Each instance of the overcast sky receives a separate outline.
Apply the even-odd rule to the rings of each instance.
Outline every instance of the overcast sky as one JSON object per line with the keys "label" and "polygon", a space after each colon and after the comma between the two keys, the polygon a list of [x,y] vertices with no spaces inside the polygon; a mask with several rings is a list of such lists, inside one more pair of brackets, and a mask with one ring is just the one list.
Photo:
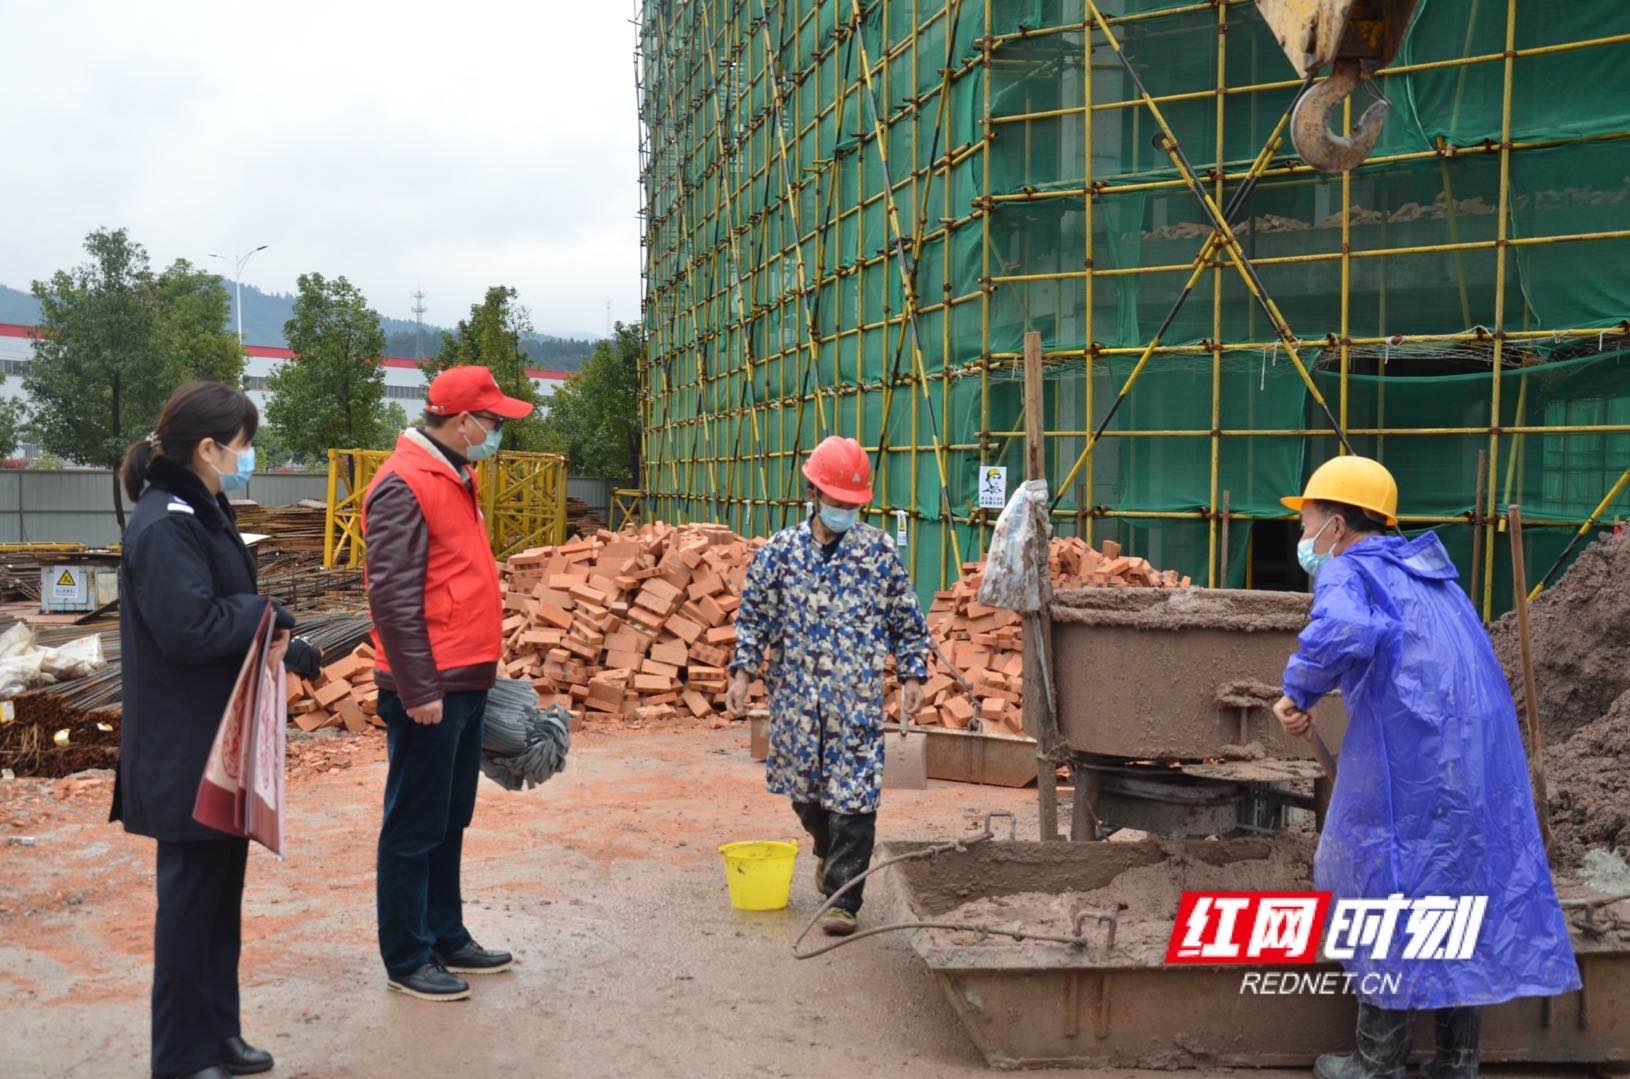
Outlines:
{"label": "overcast sky", "polygon": [[258,2],[0,0],[0,282],[18,288],[82,258],[82,236],[97,226],[126,226],[160,267],[179,256],[218,267],[208,256],[271,244],[249,262],[243,280],[268,291],[293,292],[297,274],[312,270],[351,278],[381,313],[410,319],[411,292],[424,288],[428,322],[451,324],[494,283],[515,285],[540,332],[603,332],[607,318],[637,320],[639,297],[637,134],[632,59],[632,0],[397,2],[262,0]]}

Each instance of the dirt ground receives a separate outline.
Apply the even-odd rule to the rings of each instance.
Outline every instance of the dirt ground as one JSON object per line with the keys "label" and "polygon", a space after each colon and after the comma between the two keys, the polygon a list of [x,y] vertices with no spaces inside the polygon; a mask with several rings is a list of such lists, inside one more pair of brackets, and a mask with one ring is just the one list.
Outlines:
{"label": "dirt ground", "polygon": [[[590,733],[576,738],[567,772],[536,791],[508,794],[484,779],[464,862],[467,920],[480,942],[516,951],[515,973],[476,980],[474,999],[444,1006],[387,993],[374,944],[373,847],[384,770],[382,738],[367,735],[310,748],[290,785],[289,855],[282,865],[257,846],[250,857],[241,976],[246,1037],[277,1054],[277,1076],[823,1075],[879,1072],[916,1076],[982,1075],[982,1061],[904,936],[868,940],[804,964],[789,958],[788,946],[817,905],[807,858],[801,859],[790,910],[761,914],[735,913],[728,904],[716,846],[738,838],[793,838],[797,826],[784,800],[766,794],[742,727],[722,731]],[[140,1077],[147,1068],[153,845],[105,823],[109,780],[0,781],[0,1075]],[[1035,834],[1033,792],[932,782],[928,791],[888,791],[879,827],[883,838],[945,838],[991,809],[1018,813],[1020,834]],[[870,902],[864,917],[879,918],[881,902]]]}

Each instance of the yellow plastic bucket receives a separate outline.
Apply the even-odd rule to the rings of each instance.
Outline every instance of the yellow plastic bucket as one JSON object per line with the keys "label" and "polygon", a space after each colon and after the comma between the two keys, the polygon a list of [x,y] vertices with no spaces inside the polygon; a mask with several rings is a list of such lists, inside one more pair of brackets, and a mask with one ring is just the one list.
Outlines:
{"label": "yellow plastic bucket", "polygon": [[799,845],[793,841],[743,841],[723,845],[718,850],[723,857],[728,888],[732,904],[736,909],[752,911],[780,910],[788,906]]}

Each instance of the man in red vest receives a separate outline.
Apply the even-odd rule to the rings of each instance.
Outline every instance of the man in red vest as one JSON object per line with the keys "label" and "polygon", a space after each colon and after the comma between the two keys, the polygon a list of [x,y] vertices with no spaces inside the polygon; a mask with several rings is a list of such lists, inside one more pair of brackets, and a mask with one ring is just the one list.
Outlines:
{"label": "man in red vest", "polygon": [[481,751],[483,714],[502,651],[500,584],[469,463],[490,457],[499,447],[503,422],[530,415],[532,405],[504,395],[485,366],[464,366],[444,371],[431,383],[423,425],[405,431],[365,494],[362,525],[367,547],[367,592],[372,619],[380,715],[387,721],[388,771],[377,857],[377,900],[380,946],[390,989],[429,1001],[459,1000],[469,996],[469,985],[458,975],[495,973],[510,969],[511,955],[479,947],[463,924],[460,888],[461,841],[473,815]]}

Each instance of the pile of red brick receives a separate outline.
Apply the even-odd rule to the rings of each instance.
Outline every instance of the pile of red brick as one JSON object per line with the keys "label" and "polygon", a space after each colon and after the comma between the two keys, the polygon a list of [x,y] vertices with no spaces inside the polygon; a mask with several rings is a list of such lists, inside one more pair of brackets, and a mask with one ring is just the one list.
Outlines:
{"label": "pile of red brick", "polygon": [[[601,531],[561,546],[533,549],[511,557],[503,568],[505,587],[505,674],[534,681],[546,704],[559,704],[583,717],[658,722],[682,715],[724,723],[722,710],[736,638],[733,622],[750,561],[764,540],[746,540],[721,525],[670,526],[657,522],[634,532]],[[764,687],[755,681],[750,700],[763,701]]]}
{"label": "pile of red brick", "polygon": [[368,644],[362,644],[348,655],[325,667],[316,680],[309,682],[287,674],[287,691],[290,717],[302,731],[310,733],[322,728],[343,726],[350,733],[359,733],[372,727],[383,728],[386,723],[377,717],[378,691],[374,681],[374,652]]}
{"label": "pile of red brick", "polygon": [[[963,575],[950,590],[936,593],[928,615],[929,629],[945,658],[971,685],[979,704],[977,710],[959,681],[936,660],[930,662],[930,677],[924,686],[925,708],[913,719],[917,725],[969,729],[977,714],[981,731],[1014,735],[1022,734],[1022,618],[1013,611],[982,606],[977,600],[983,567],[979,562],[963,566]],[[1048,559],[1055,590],[1083,587],[1138,587],[1189,588],[1191,578],[1153,568],[1146,559],[1123,555],[1119,543],[1105,540],[1097,551],[1078,538],[1053,538]],[[890,699],[890,718],[898,715],[898,705]]]}
{"label": "pile of red brick", "polygon": [[[533,549],[514,556],[502,567],[505,609],[503,674],[533,681],[545,705],[559,704],[582,718],[651,723],[689,716],[725,726],[724,699],[736,636],[733,623],[750,561],[764,539],[744,539],[721,525],[669,526],[658,522],[633,532],[600,531],[561,546]],[[917,724],[1021,735],[1022,625],[1019,614],[977,603],[983,564],[969,563],[951,590],[937,593],[927,617],[930,631],[945,658],[973,688],[972,700],[952,671],[933,657]],[[385,725],[378,717],[372,650],[365,643],[309,683],[289,676],[290,717],[305,732],[338,725],[355,732]],[[1097,551],[1074,537],[1053,539],[1049,555],[1054,587],[1189,587],[1190,578],[1152,568],[1145,559],[1123,555],[1118,544],[1106,540]],[[899,694],[891,688],[885,707],[888,719],[899,719]],[[754,681],[748,706],[763,706],[765,686]]]}

